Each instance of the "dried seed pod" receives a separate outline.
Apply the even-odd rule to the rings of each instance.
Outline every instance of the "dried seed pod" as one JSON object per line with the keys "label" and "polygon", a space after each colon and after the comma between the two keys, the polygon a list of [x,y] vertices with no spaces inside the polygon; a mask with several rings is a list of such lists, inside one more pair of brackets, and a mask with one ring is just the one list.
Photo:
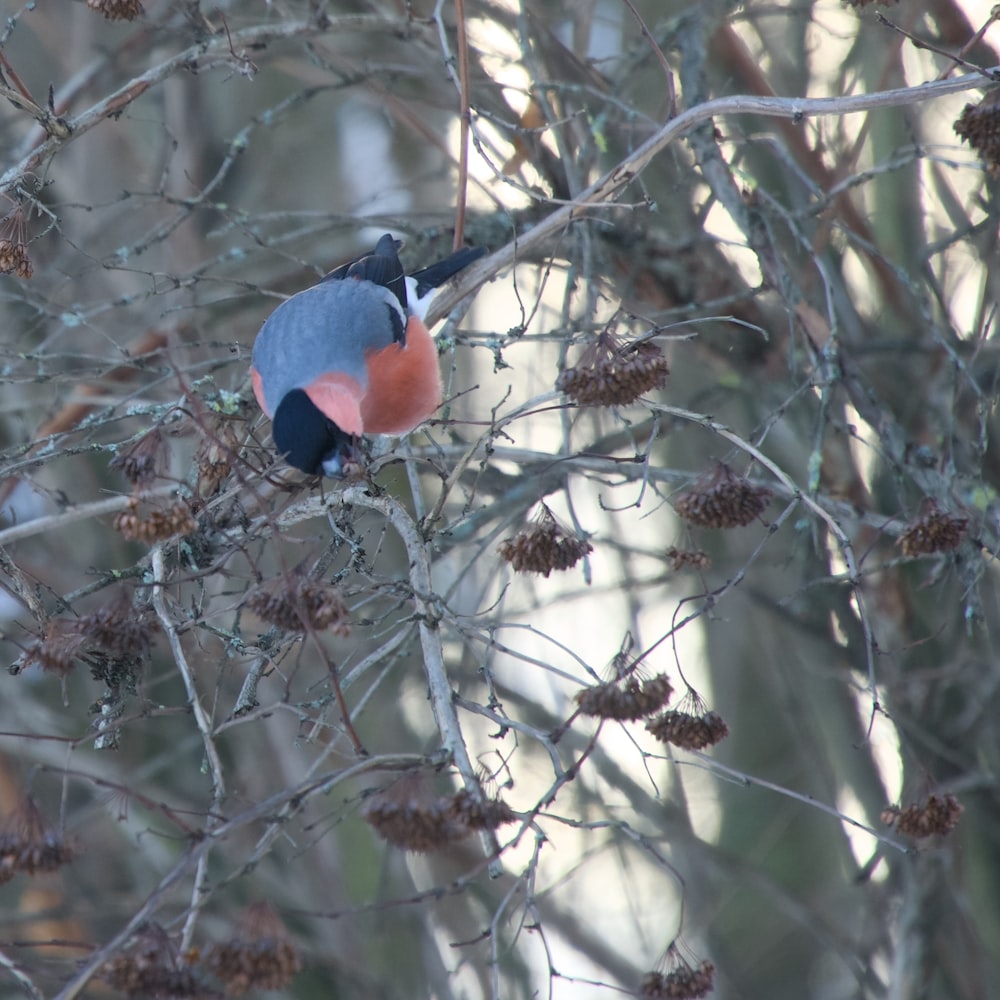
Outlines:
{"label": "dried seed pod", "polygon": [[626,406],[651,390],[662,388],[670,371],[662,351],[654,342],[644,341],[624,344],[606,329],[583,353],[577,365],[563,370],[557,379],[556,388],[581,406]]}
{"label": "dried seed pod", "polygon": [[607,682],[587,686],[576,693],[575,698],[581,713],[591,716],[622,721],[633,721],[648,716],[662,708],[669,700],[672,690],[670,682],[664,673],[646,679],[639,672],[641,660],[631,656],[633,641],[632,633],[626,633],[620,648],[611,661],[605,675],[611,677]]}
{"label": "dried seed pod", "polygon": [[153,428],[130,446],[120,451],[109,463],[109,467],[120,470],[136,488],[143,490],[148,489],[159,474],[159,467],[163,462],[166,452],[165,443],[160,428]]}
{"label": "dried seed pod", "polygon": [[14,274],[23,279],[30,279],[33,274],[33,267],[27,252],[27,246],[21,241],[3,237],[0,241],[0,274]]}
{"label": "dried seed pod", "polygon": [[399,848],[416,853],[431,853],[445,848],[466,838],[471,832],[470,826],[456,818],[453,812],[453,799],[432,797],[419,780],[404,780],[373,796],[362,809],[362,818],[372,826],[382,839]]}
{"label": "dried seed pod", "polygon": [[187,502],[180,499],[166,509],[154,508],[144,517],[138,513],[140,500],[136,497],[131,497],[125,510],[116,515],[113,521],[114,528],[128,541],[138,540],[151,545],[177,537],[193,534],[197,529],[197,523]]}
{"label": "dried seed pod", "polygon": [[694,1000],[705,996],[712,990],[714,983],[714,965],[708,961],[703,961],[695,969],[680,958],[674,968],[668,973],[654,971],[647,974],[641,982],[639,996],[653,1000],[668,998],[672,1000]]}
{"label": "dried seed pod", "polygon": [[711,560],[707,552],[699,549],[695,550],[679,549],[671,545],[666,551],[666,558],[670,561],[675,572],[688,568],[700,570],[705,570],[711,567]]}
{"label": "dried seed pod", "polygon": [[56,870],[73,860],[77,853],[75,845],[60,833],[47,827],[45,820],[32,798],[25,797],[17,809],[11,816],[4,833],[0,834],[0,883],[8,881],[18,872],[30,875]]}
{"label": "dried seed pod", "polygon": [[157,624],[147,613],[134,607],[128,590],[123,589],[95,611],[76,619],[58,618],[47,622],[45,635],[27,648],[12,672],[19,673],[21,669],[36,663],[44,670],[64,674],[72,669],[75,659],[87,657],[93,670],[95,657],[123,661],[134,666],[148,658]]}
{"label": "dried seed pod", "polygon": [[509,806],[500,798],[485,798],[480,802],[466,789],[462,789],[452,797],[448,806],[448,814],[451,819],[471,830],[494,829],[500,826],[517,821],[517,816]]}
{"label": "dried seed pod", "polygon": [[135,608],[130,594],[124,588],[117,596],[92,613],[83,616],[71,624],[90,646],[94,646],[116,658],[125,658],[142,661],[149,657],[153,635],[158,627],[156,621],[144,610]]}
{"label": "dried seed pod", "polygon": [[728,735],[728,726],[720,715],[714,712],[699,714],[675,710],[666,712],[647,722],[645,728],[661,743],[670,743],[686,750],[700,750],[716,744]]}
{"label": "dried seed pod", "polygon": [[591,544],[571,533],[559,523],[544,503],[539,517],[533,524],[500,543],[497,553],[517,572],[529,572],[538,573],[548,577],[553,570],[561,571],[571,568],[582,558],[594,550]]}
{"label": "dried seed pod", "polygon": [[645,679],[630,677],[584,688],[575,695],[575,700],[584,714],[601,718],[628,721],[644,718],[658,711],[669,701],[672,691],[670,682],[664,673]]}
{"label": "dried seed pod", "polygon": [[183,961],[176,947],[162,927],[154,923],[142,925],[127,951],[115,956],[102,966],[99,975],[115,989],[129,997],[142,998],[183,998],[205,995],[191,969]]}
{"label": "dried seed pod", "polygon": [[894,828],[898,833],[917,838],[950,834],[957,824],[964,808],[955,796],[951,794],[930,795],[925,802],[909,804],[904,810],[892,805],[882,811],[881,818],[884,823]]}
{"label": "dried seed pod", "polygon": [[66,675],[71,670],[84,642],[84,637],[77,631],[75,622],[64,619],[52,619],[47,623],[45,635],[28,646],[17,662],[11,669],[11,673],[19,673],[29,666],[36,664],[46,671]]}
{"label": "dried seed pod", "polygon": [[31,279],[33,272],[33,267],[28,254],[26,241],[28,229],[25,217],[24,204],[13,201],[13,208],[0,222],[0,274],[14,274],[21,279]]}
{"label": "dried seed pod", "polygon": [[126,20],[131,21],[140,16],[145,12],[140,0],[87,0],[87,5],[90,9],[100,13],[108,20]]}
{"label": "dried seed pod", "polygon": [[950,514],[942,510],[933,498],[927,498],[922,502],[920,513],[916,519],[910,523],[900,536],[898,542],[906,556],[913,556],[956,550],[967,532],[969,522],[967,517]]}
{"label": "dried seed pod", "polygon": [[240,449],[240,442],[236,432],[234,419],[217,419],[210,430],[210,434],[203,438],[194,457],[194,465],[197,470],[197,475],[194,491],[197,497],[206,500],[218,493],[230,474]]}
{"label": "dried seed pod", "polygon": [[967,142],[977,154],[988,173],[994,176],[1000,174],[1000,88],[994,88],[987,93],[978,104],[966,104],[953,126],[954,130],[960,138]]}
{"label": "dried seed pod", "polygon": [[718,743],[728,735],[728,726],[722,717],[713,711],[708,711],[704,702],[695,690],[689,687],[687,693],[676,708],[647,721],[645,727],[659,742],[672,744],[686,750],[700,750]]}
{"label": "dried seed pod", "polygon": [[726,464],[720,464],[712,474],[700,477],[690,489],[679,496],[673,505],[678,515],[699,526],[723,529],[747,525],[763,513],[772,494],[768,488],[753,485],[745,477],[737,476]]}
{"label": "dried seed pod", "polygon": [[240,996],[251,990],[275,990],[285,988],[301,969],[301,960],[294,946],[288,939],[287,931],[280,917],[269,903],[259,902],[247,907],[241,917],[235,935],[227,942],[206,949],[205,965],[224,984],[226,996]]}
{"label": "dried seed pod", "polygon": [[278,578],[270,586],[261,588],[247,596],[244,607],[271,624],[288,631],[303,631],[307,626],[318,631],[329,628],[335,635],[346,636],[350,632],[349,611],[337,589],[307,577],[297,571]]}

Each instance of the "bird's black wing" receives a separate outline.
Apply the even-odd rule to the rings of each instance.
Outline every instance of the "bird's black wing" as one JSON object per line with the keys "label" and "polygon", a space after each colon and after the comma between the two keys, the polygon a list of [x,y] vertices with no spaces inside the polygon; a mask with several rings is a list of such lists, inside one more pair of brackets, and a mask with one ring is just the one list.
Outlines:
{"label": "bird's black wing", "polygon": [[322,281],[341,280],[352,278],[367,280],[386,288],[395,295],[404,310],[408,307],[403,268],[398,256],[398,251],[402,246],[402,242],[395,240],[389,233],[381,237],[373,250],[341,265],[324,276]]}

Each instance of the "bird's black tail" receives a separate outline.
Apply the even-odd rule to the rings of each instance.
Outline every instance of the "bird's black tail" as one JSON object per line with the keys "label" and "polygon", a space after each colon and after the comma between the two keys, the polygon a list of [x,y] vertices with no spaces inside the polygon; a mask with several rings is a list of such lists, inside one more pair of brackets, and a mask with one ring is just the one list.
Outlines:
{"label": "bird's black tail", "polygon": [[[340,280],[355,278],[367,280],[386,288],[394,294],[405,311],[418,303],[408,303],[407,282],[398,255],[402,243],[386,233],[381,237],[373,250],[341,265],[324,276],[323,281]],[[408,275],[414,284],[409,287],[419,302],[454,275],[485,254],[485,247],[467,247],[458,250],[438,262]]]}
{"label": "bird's black tail", "polygon": [[420,300],[428,293],[468,266],[486,253],[486,249],[482,247],[467,247],[458,250],[436,263],[413,273],[409,276],[416,282],[417,296]]}

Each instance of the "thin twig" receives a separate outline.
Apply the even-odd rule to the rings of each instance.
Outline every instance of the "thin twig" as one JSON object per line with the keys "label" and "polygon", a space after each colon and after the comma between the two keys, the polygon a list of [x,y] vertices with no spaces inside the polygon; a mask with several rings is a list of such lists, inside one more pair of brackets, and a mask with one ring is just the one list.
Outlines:
{"label": "thin twig", "polygon": [[[344,504],[366,507],[382,514],[394,528],[406,548],[410,570],[410,579],[432,709],[444,747],[454,762],[468,791],[480,802],[484,795],[471,761],[455,708],[452,689],[445,666],[440,627],[441,611],[433,591],[430,566],[424,542],[406,510],[392,497],[371,495],[364,486],[352,486],[333,499]],[[490,873],[495,877],[502,873],[498,859],[499,846],[493,830],[482,832],[481,838],[490,861]]]}
{"label": "thin twig", "polygon": [[[891,21],[880,12],[875,10],[874,15],[877,21],[910,41],[915,48],[929,51],[947,58],[955,65],[959,65],[971,70],[979,69],[975,64],[966,60],[959,54],[951,52],[925,40],[919,38],[907,30]],[[978,36],[971,39],[967,46],[975,44],[992,22],[994,18],[992,14]],[[945,76],[939,75],[936,79],[941,80]],[[945,75],[951,70],[949,66],[949,70],[943,71]]]}
{"label": "thin twig", "polygon": [[[125,509],[133,502],[134,498],[130,495],[120,495],[87,504],[69,507],[58,513],[44,516],[0,530],[0,546],[5,546],[18,541],[41,534],[46,534],[77,522],[116,513]],[[144,498],[163,496],[176,491],[176,484],[166,484],[148,490],[143,494]]]}
{"label": "thin twig", "polygon": [[[700,761],[699,765],[711,773],[719,774],[744,786],[757,786],[801,802],[826,813],[855,828],[868,834],[880,842],[905,854],[913,854],[913,848],[851,817],[834,807],[820,801],[812,796],[731,767],[702,752],[693,750],[686,753]],[[678,760],[674,763],[682,764],[687,762]]]}
{"label": "thin twig", "polygon": [[242,59],[231,54],[236,48],[249,50],[284,39],[353,32],[383,33],[387,36],[401,35],[413,30],[412,22],[404,18],[389,18],[377,15],[344,15],[339,17],[271,22],[252,26],[225,36],[218,36],[206,42],[200,41],[138,75],[77,116],[64,121],[51,116],[51,122],[61,122],[58,134],[51,135],[0,176],[0,191],[7,191],[20,182],[24,175],[33,171],[61,146],[76,139],[102,122],[120,115],[126,108],[151,88],[180,72],[201,71],[216,65],[236,65],[242,70]]}
{"label": "thin twig", "polygon": [[668,89],[669,99],[669,118],[675,116],[677,112],[676,93],[673,70],[662,49],[657,43],[638,10],[631,0],[621,0],[629,10],[636,21],[643,36],[646,40],[660,64],[663,70]]}
{"label": "thin twig", "polygon": [[171,890],[199,865],[200,859],[215,846],[234,834],[246,830],[262,820],[272,819],[286,808],[297,812],[312,795],[326,793],[334,787],[370,771],[391,768],[399,764],[414,766],[414,755],[384,755],[365,759],[342,770],[314,776],[276,794],[219,824],[190,845],[189,849],[161,879],[158,884],[121,930],[94,952],[54,1000],[73,1000],[78,997],[105,962],[123,947],[139,928],[173,897]]}
{"label": "thin twig", "polygon": [[214,740],[212,722],[202,706],[193,674],[184,652],[176,626],[167,608],[164,593],[165,572],[162,545],[158,543],[151,552],[151,566],[153,574],[153,605],[170,646],[172,655],[184,682],[189,702],[197,725],[202,737],[213,786],[213,800],[216,805],[222,801],[226,793],[223,769]]}
{"label": "thin twig", "polygon": [[464,0],[455,0],[457,28],[458,66],[461,105],[456,217],[453,247],[456,251],[464,245],[464,233],[467,202],[469,131],[470,127],[470,90],[468,46]]}
{"label": "thin twig", "polygon": [[33,1000],[44,1000],[44,996],[28,975],[11,959],[7,956],[4,952],[0,951],[0,967],[6,968]]}
{"label": "thin twig", "polygon": [[688,421],[696,423],[712,431],[752,457],[784,485],[790,497],[797,499],[826,525],[837,540],[841,554],[844,559],[851,587],[855,597],[856,608],[864,639],[869,692],[878,708],[878,694],[876,685],[874,655],[875,645],[870,621],[860,589],[861,577],[851,542],[836,518],[831,514],[814,498],[800,489],[791,478],[780,466],[752,444],[726,426],[706,416],[676,407],[649,404],[651,409]]}
{"label": "thin twig", "polygon": [[840,116],[880,109],[910,106],[989,84],[1000,77],[1000,67],[946,80],[873,93],[830,98],[788,98],[739,95],[715,99],[681,112],[595,183],[581,192],[571,203],[562,206],[502,248],[467,268],[456,283],[437,296],[428,310],[427,323],[432,326],[465,298],[502,270],[514,264],[517,258],[537,249],[578,218],[583,218],[599,206],[611,206],[621,190],[633,181],[663,149],[702,122],[724,115],[756,115],[797,120],[808,117]]}

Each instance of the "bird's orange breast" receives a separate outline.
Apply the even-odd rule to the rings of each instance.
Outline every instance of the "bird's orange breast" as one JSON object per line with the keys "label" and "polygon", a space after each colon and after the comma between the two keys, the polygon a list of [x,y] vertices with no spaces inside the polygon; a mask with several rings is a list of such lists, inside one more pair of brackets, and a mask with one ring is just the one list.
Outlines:
{"label": "bird's orange breast", "polygon": [[368,385],[361,402],[361,415],[364,434],[403,434],[430,418],[442,403],[442,385],[436,345],[426,327],[418,317],[412,315],[407,322],[405,345],[394,343],[366,356]]}

